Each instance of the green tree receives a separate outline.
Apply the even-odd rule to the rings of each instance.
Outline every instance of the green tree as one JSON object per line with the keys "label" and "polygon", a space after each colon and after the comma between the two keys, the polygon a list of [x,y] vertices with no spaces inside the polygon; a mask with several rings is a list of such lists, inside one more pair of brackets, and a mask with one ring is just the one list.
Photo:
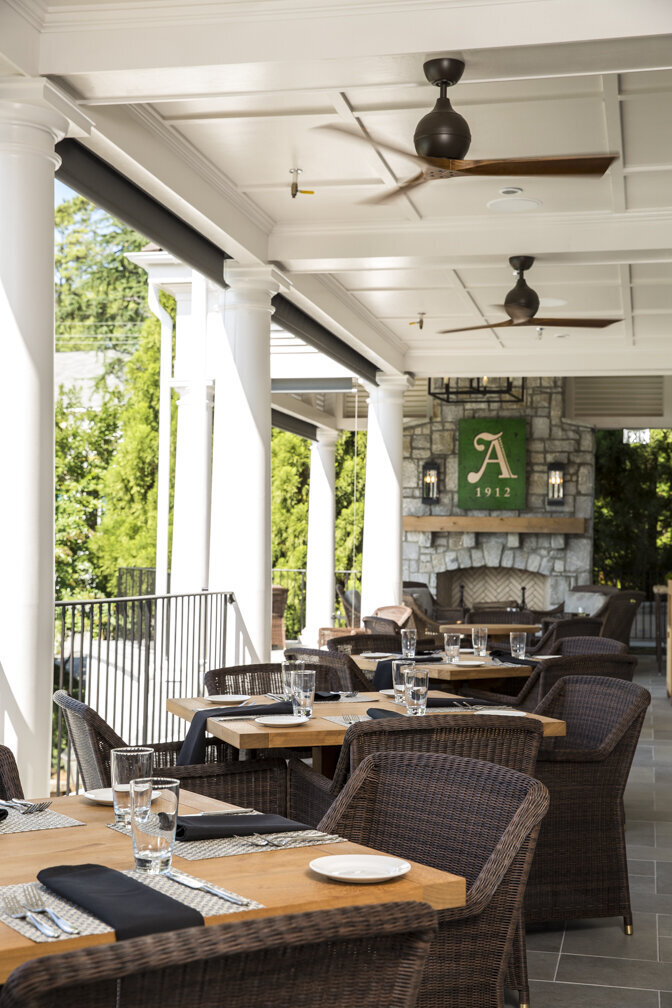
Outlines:
{"label": "green tree", "polygon": [[625,589],[640,589],[648,592],[653,584],[663,581],[672,568],[672,432],[665,430],[652,430],[649,444],[633,445],[623,444],[621,430],[597,431],[596,440],[596,490],[594,520],[594,574],[596,581],[613,584]]}

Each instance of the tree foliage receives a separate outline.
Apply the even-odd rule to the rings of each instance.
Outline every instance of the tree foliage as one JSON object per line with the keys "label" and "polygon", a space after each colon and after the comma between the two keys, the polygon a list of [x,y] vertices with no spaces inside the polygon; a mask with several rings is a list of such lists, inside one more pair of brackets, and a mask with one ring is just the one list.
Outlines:
{"label": "tree foliage", "polygon": [[649,592],[652,585],[664,581],[672,568],[672,432],[665,430],[652,430],[649,444],[623,444],[621,430],[597,431],[596,438],[596,489],[594,523],[594,575],[597,582],[613,584],[625,589],[639,589]]}

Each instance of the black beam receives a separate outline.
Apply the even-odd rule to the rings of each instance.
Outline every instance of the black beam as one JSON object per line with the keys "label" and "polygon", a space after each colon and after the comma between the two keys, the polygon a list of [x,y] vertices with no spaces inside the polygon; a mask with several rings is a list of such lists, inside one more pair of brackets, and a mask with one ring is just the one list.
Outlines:
{"label": "black beam", "polygon": [[317,427],[307,422],[288,414],[282,412],[276,409],[271,409],[271,424],[274,428],[289,432],[312,441],[317,441]]}

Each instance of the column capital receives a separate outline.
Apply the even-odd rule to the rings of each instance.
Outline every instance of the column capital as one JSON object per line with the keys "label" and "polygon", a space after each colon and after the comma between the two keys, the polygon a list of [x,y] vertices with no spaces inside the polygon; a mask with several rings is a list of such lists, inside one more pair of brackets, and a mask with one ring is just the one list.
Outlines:
{"label": "column capital", "polygon": [[224,279],[229,287],[226,298],[226,311],[241,309],[253,309],[267,311],[272,314],[273,308],[271,302],[272,297],[281,291],[290,290],[291,284],[278,269],[270,265],[246,265],[227,260],[224,265]]}
{"label": "column capital", "polygon": [[330,448],[335,446],[339,436],[340,431],[328,428],[317,428],[317,442],[322,446]]}
{"label": "column capital", "polygon": [[169,384],[171,388],[175,390],[178,396],[178,406],[188,404],[201,402],[207,405],[211,405],[213,401],[214,391],[214,380],[210,379],[196,378],[192,379],[180,378],[170,380]]}
{"label": "column capital", "polygon": [[[66,136],[84,137],[90,134],[94,124],[73,99],[46,78],[8,78],[0,82],[0,125],[2,129],[0,144],[6,151],[8,138],[7,127],[33,127],[46,133],[52,145]],[[43,153],[42,145],[22,142],[20,137],[13,137],[20,149],[36,147],[35,153]]]}
{"label": "column capital", "polygon": [[397,375],[391,375],[378,373],[376,378],[377,386],[364,381],[370,400],[401,401],[406,390],[412,387],[414,381],[414,377],[408,373]]}

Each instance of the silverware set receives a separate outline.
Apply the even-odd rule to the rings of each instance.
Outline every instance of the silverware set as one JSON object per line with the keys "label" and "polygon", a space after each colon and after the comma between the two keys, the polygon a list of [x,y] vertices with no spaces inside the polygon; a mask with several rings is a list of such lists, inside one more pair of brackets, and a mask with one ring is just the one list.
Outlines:
{"label": "silverware set", "polygon": [[47,801],[37,803],[33,803],[23,799],[15,799],[4,800],[0,799],[0,807],[5,807],[24,814],[32,814],[44,811],[50,807],[53,802]]}
{"label": "silverware set", "polygon": [[[36,882],[23,887],[23,893],[21,901],[15,893],[5,893],[3,896],[6,914],[15,919],[25,919],[47,938],[58,938],[61,933],[72,935],[78,935],[80,931],[68,921],[47,905]],[[38,914],[46,914],[56,926],[57,930],[41,918]]]}

